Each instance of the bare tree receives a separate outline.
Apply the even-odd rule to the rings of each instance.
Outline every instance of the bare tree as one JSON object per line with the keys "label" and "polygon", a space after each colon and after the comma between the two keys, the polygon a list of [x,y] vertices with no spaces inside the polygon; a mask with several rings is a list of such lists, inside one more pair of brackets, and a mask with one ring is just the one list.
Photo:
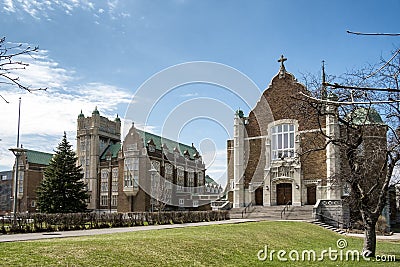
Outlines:
{"label": "bare tree", "polygon": [[[400,49],[396,49],[389,60],[382,59],[378,66],[368,66],[363,69],[350,72],[339,78],[335,76],[335,80],[341,83],[328,83],[325,79],[324,69],[320,85],[310,90],[310,94],[299,93],[301,99],[316,110],[319,116],[320,133],[324,136],[326,141],[319,147],[313,147],[308,151],[302,151],[303,155],[318,150],[336,147],[340,157],[340,170],[332,177],[326,178],[337,184],[346,185],[351,189],[348,200],[352,208],[361,215],[365,231],[363,250],[363,255],[367,257],[374,257],[376,249],[376,238],[375,227],[385,205],[389,184],[397,182],[393,180],[393,172],[398,166],[400,158],[400,111],[399,107],[400,97],[398,78],[400,71]],[[332,122],[336,123],[338,127],[336,132],[329,132],[325,127]],[[317,84],[313,78],[308,78],[305,83],[310,86]]]}
{"label": "bare tree", "polygon": [[[37,46],[32,48],[32,47],[21,44],[16,45],[8,44],[5,37],[0,39],[0,84],[5,84],[9,85],[16,86],[21,89],[30,92],[40,90],[45,90],[48,88],[32,88],[31,86],[24,84],[20,81],[20,77],[15,73],[26,68],[29,64],[18,60],[18,56],[27,55],[33,57],[33,54],[39,51],[39,47]],[[3,100],[8,103],[8,102],[1,94],[0,96]]]}

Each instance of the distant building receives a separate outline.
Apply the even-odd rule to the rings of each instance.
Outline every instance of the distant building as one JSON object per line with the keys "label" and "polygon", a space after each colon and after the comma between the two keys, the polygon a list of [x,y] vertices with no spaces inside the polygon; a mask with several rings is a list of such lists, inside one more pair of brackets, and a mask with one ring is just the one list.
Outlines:
{"label": "distant building", "polygon": [[[37,200],[36,191],[39,185],[43,178],[44,169],[48,166],[53,154],[37,151],[27,149],[19,158],[18,184],[17,197],[18,198],[17,205],[17,212],[36,212],[37,208]],[[15,174],[15,166],[14,164],[12,178]],[[13,185],[12,186],[12,192],[14,192]]]}
{"label": "distant building", "polygon": [[0,215],[3,215],[7,213],[10,213],[12,209],[12,198],[11,200],[12,194],[12,171],[3,171],[1,172],[0,173]]}
{"label": "distant building", "polygon": [[213,179],[208,175],[206,175],[205,178],[205,190],[206,194],[213,194],[220,195],[222,194],[224,190],[220,184],[219,184]]}

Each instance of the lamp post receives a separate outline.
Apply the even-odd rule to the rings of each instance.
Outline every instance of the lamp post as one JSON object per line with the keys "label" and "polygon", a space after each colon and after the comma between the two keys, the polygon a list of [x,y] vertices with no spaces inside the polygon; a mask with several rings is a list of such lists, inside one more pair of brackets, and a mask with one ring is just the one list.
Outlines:
{"label": "lamp post", "polygon": [[26,150],[22,148],[10,148],[9,150],[15,155],[16,159],[15,168],[14,187],[13,206],[13,222],[15,226],[17,222],[17,206],[18,190],[19,164],[19,159],[20,157]]}
{"label": "lamp post", "polygon": [[18,180],[19,162],[19,158],[21,155],[25,150],[26,149],[19,148],[19,144],[20,126],[20,121],[21,101],[21,96],[19,99],[18,116],[17,137],[17,143],[16,148],[10,148],[9,150],[14,154],[16,158],[15,169],[14,190],[13,207],[13,225],[15,226],[17,223],[17,217],[16,215],[17,211],[17,207],[18,187]]}

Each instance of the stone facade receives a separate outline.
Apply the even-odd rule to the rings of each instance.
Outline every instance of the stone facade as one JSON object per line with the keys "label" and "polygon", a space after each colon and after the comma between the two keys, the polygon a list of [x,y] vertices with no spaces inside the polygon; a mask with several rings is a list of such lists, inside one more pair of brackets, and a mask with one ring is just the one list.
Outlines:
{"label": "stone facade", "polygon": [[205,173],[205,167],[200,155],[195,147],[181,144],[165,138],[136,129],[133,124],[123,143],[122,148],[119,154],[120,170],[120,181],[121,193],[118,198],[118,211],[123,212],[136,211],[190,209],[196,210],[200,207],[212,201],[211,194],[206,194]]}
{"label": "stone facade", "polygon": [[306,88],[296,80],[294,76],[287,72],[282,62],[280,71],[272,80],[268,88],[264,91],[256,105],[246,118],[240,110],[235,116],[234,123],[234,140],[228,142],[228,177],[234,207],[243,207],[250,203],[267,206],[290,203],[296,205],[315,204],[316,196],[322,196],[324,190],[323,186],[326,182],[326,151],[317,151],[305,154],[299,153],[311,147],[313,142],[325,142],[320,133],[320,128],[325,128],[325,121],[319,123],[317,113],[304,102],[298,99],[298,92],[307,92]]}
{"label": "stone facade", "polygon": [[[303,101],[299,93],[308,94],[306,87],[297,81],[293,75],[287,72],[283,63],[285,59],[282,56],[280,69],[247,117],[240,110],[236,112],[234,119],[234,139],[227,142],[228,188],[228,198],[236,209],[251,204],[256,205],[269,206],[290,204],[295,205],[313,205],[323,200],[340,200],[347,195],[343,191],[344,184],[337,178],[347,173],[346,167],[343,160],[345,156],[338,146],[326,141],[327,137],[338,138],[346,137],[347,132],[337,120],[337,108],[333,105],[326,105],[326,116],[318,116],[317,112],[307,102]],[[385,156],[386,154],[377,152],[385,148],[386,140],[386,127],[367,126],[362,129],[367,132],[369,136],[364,136],[364,150],[376,153],[374,159]],[[380,114],[374,114],[376,120]]]}
{"label": "stone facade", "polygon": [[84,181],[87,185],[89,195],[88,204],[88,209],[95,210],[100,209],[100,193],[99,172],[100,158],[106,149],[111,145],[119,143],[121,138],[121,122],[118,116],[112,121],[105,117],[101,116],[96,107],[92,113],[92,117],[85,117],[82,112],[79,114],[77,122],[77,149],[78,165],[81,165],[84,173]]}
{"label": "stone facade", "polygon": [[[82,113],[78,116],[77,139],[77,148],[78,164],[82,165],[84,175],[84,180],[87,184],[90,197],[88,201],[88,209],[101,212],[122,212],[187,209],[201,210],[209,203],[220,196],[214,186],[206,185],[205,180],[205,167],[201,156],[193,145],[186,145],[137,129],[133,124],[121,144],[121,123],[118,117],[113,121],[101,116],[97,108],[93,112],[91,117],[85,117]],[[207,188],[211,192],[206,192]]]}

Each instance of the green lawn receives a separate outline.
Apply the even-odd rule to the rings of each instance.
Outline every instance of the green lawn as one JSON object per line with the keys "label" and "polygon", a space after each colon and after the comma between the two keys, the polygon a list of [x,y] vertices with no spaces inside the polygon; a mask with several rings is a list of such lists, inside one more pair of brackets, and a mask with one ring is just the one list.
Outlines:
{"label": "green lawn", "polygon": [[[5,266],[277,266],[399,266],[400,260],[400,242],[379,241],[377,248],[377,254],[384,255],[396,255],[397,262],[386,263],[366,262],[361,258],[360,262],[330,261],[327,255],[322,262],[313,261],[285,262],[280,262],[274,253],[273,260],[259,261],[256,254],[267,245],[269,250],[286,250],[288,254],[290,250],[298,250],[300,254],[304,250],[315,250],[318,258],[322,250],[337,249],[336,241],[343,236],[311,224],[299,222],[259,222],[252,223],[191,227],[176,229],[148,231],[74,238],[53,239],[38,241],[6,243],[0,243],[0,265]],[[344,237],[349,245],[342,251],[351,250],[361,250],[363,241],[359,238]]]}

